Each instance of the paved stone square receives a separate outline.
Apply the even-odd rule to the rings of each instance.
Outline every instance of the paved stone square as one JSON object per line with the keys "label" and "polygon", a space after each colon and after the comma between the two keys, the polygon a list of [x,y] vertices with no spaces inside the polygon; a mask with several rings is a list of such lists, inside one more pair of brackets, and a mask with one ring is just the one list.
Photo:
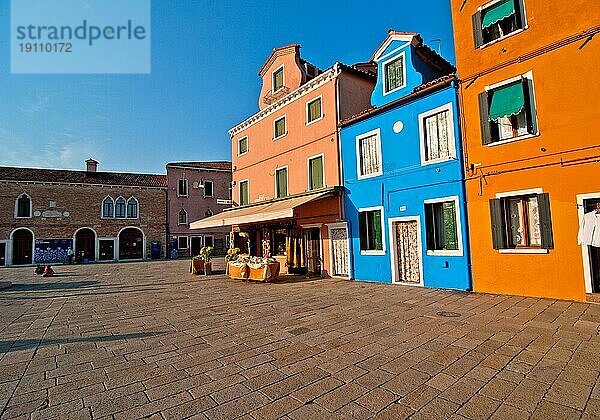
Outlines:
{"label": "paved stone square", "polygon": [[293,281],[276,284],[243,283],[220,276],[190,276],[187,261],[56,267],[57,278],[34,277],[32,268],[0,269],[0,280],[10,280],[16,285],[0,292],[0,418],[149,418],[248,419],[404,418],[535,419],[599,418],[600,414],[600,305],[541,299],[477,294],[330,279]]}

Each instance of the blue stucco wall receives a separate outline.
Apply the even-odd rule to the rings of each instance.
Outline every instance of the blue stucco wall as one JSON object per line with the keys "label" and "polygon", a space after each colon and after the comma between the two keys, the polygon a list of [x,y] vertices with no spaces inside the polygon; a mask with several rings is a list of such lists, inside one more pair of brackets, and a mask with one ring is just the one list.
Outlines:
{"label": "blue stucco wall", "polygon": [[[423,282],[425,286],[460,289],[471,289],[463,167],[456,97],[454,86],[448,86],[442,89],[348,126],[341,128],[342,153],[345,189],[345,216],[349,223],[353,272],[353,279],[383,282],[392,282],[391,246],[389,218],[416,216],[420,217],[421,245],[423,268]],[[427,255],[424,200],[436,199],[458,195],[460,221],[462,256]],[[454,137],[457,158],[429,165],[421,165],[421,143],[419,131],[419,115],[447,104],[451,104],[454,124]],[[383,206],[385,254],[381,255],[361,255],[358,228],[358,209]],[[378,128],[380,129],[382,154],[383,175],[359,180],[357,174],[356,137]],[[420,72],[407,65],[407,79],[421,78]],[[393,124],[400,120],[405,127],[398,133],[393,132]]]}

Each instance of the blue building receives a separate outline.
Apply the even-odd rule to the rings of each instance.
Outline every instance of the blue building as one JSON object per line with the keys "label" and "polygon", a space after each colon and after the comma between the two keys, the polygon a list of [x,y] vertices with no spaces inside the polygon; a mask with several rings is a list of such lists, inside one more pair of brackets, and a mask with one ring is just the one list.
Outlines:
{"label": "blue building", "polygon": [[371,98],[372,108],[342,122],[341,135],[344,182],[346,187],[345,216],[349,223],[353,272],[351,277],[358,280],[388,282],[465,290],[471,289],[463,167],[457,105],[455,67],[425,45],[418,34],[391,31],[371,59],[377,64],[378,79]]}

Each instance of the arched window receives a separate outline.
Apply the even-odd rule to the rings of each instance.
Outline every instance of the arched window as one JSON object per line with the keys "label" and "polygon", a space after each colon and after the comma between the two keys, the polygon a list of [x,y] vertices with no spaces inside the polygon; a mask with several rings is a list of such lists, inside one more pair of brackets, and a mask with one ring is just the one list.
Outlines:
{"label": "arched window", "polygon": [[118,218],[125,218],[126,216],[126,202],[124,198],[120,197],[116,200],[115,207],[115,217]]}
{"label": "arched window", "polygon": [[182,208],[179,213],[178,216],[178,224],[187,224],[188,222],[188,215],[185,209]]}
{"label": "arched window", "polygon": [[205,213],[205,217],[208,217],[213,216],[213,213],[211,209],[209,208]]}
{"label": "arched window", "polygon": [[102,217],[106,218],[110,218],[114,217],[114,200],[109,196],[103,200],[102,209]]}
{"label": "arched window", "polygon": [[31,217],[31,199],[27,194],[23,193],[22,195],[18,197],[16,205],[16,217],[24,217],[28,218]]}
{"label": "arched window", "polygon": [[137,218],[138,216],[138,202],[136,198],[132,197],[128,199],[127,204],[127,218]]}

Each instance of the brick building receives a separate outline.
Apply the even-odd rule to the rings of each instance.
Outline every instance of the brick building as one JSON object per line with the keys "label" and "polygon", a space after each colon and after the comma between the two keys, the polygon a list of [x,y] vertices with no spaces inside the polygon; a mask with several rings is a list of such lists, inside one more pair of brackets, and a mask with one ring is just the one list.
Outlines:
{"label": "brick building", "polygon": [[190,223],[219,213],[225,208],[231,206],[231,162],[175,162],[166,165],[168,184],[168,224],[170,244],[170,251],[176,249],[179,257],[184,256],[197,255],[203,245],[212,246],[219,252],[224,252],[229,245],[229,227],[220,227],[198,230],[190,230]]}
{"label": "brick building", "polygon": [[[6,167],[0,167],[0,265],[21,265],[37,263],[65,261],[68,247],[90,261],[109,261],[138,260],[164,257],[167,237],[167,179],[165,175],[103,172],[97,172],[98,162],[91,159],[87,162],[87,171],[81,171]],[[152,242],[161,242],[161,251],[150,252]]]}

